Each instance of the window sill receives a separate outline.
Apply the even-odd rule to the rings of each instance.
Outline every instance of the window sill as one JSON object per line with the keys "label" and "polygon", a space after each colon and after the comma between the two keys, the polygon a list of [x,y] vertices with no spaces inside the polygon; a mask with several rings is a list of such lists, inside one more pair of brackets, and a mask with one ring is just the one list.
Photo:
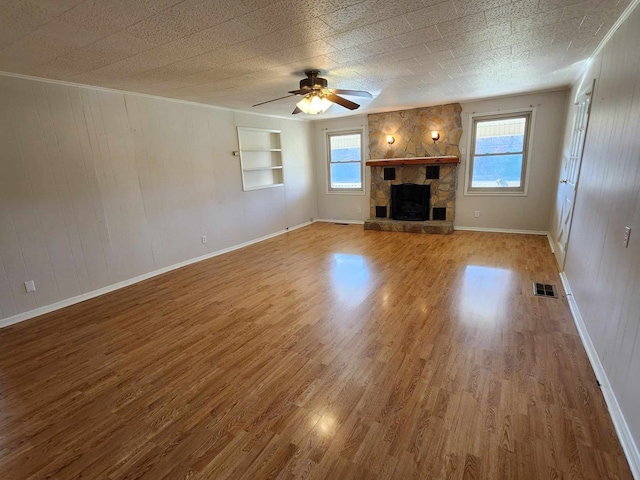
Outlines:
{"label": "window sill", "polygon": [[522,197],[527,196],[527,191],[521,192],[507,191],[503,192],[497,191],[464,191],[464,196],[509,196]]}
{"label": "window sill", "polygon": [[366,194],[366,192],[362,190],[328,190],[327,189],[326,194],[333,195],[361,195],[361,196]]}

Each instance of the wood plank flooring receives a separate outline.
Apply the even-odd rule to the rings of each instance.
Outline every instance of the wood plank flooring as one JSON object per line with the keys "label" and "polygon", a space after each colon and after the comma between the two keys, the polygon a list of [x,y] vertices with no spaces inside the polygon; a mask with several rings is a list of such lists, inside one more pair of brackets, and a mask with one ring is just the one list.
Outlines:
{"label": "wood plank flooring", "polygon": [[632,478],[564,298],[550,299],[532,297],[532,281],[561,284],[545,237],[465,232],[444,236],[364,231],[359,225],[316,224],[240,250],[195,264],[75,306],[0,330],[0,478],[5,479],[259,479],[263,478],[356,479],[628,479]]}

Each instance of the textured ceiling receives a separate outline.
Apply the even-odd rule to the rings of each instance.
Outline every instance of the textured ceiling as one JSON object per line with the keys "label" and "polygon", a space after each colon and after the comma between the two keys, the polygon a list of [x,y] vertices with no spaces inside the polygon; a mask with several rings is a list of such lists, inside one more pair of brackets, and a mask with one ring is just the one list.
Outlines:
{"label": "textured ceiling", "polygon": [[[283,96],[296,87],[304,69],[320,69],[332,88],[369,90],[374,96],[373,100],[350,97],[363,105],[357,112],[399,108],[494,96],[569,85],[631,0],[325,0],[0,0],[0,71],[163,96],[267,114],[290,115],[297,99],[289,98],[251,109],[252,104]],[[348,114],[344,108],[334,105],[323,117]]]}

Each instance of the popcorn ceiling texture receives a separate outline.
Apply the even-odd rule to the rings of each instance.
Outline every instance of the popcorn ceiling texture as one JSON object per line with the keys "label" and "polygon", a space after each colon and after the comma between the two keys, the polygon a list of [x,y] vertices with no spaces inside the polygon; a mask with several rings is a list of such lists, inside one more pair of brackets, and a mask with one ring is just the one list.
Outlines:
{"label": "popcorn ceiling texture", "polygon": [[[388,230],[421,233],[451,233],[453,229],[457,177],[459,164],[441,164],[440,169],[440,177],[436,179],[426,179],[426,167],[422,165],[412,165],[396,166],[396,180],[384,180],[383,166],[371,166],[370,220],[365,221],[365,229]],[[370,159],[452,156],[460,156],[459,143],[462,135],[461,104],[456,103],[445,105],[368,115]],[[446,222],[417,222],[385,221],[375,218],[375,206],[386,206],[389,219],[391,212],[391,184],[403,184],[401,183],[431,184],[430,218],[433,218],[433,207],[446,208]],[[440,139],[434,144],[430,134],[434,130],[440,132]],[[393,135],[396,141],[390,146],[386,140],[386,135]]]}
{"label": "popcorn ceiling texture", "polygon": [[[562,87],[573,83],[588,59],[632,0],[442,0],[425,2],[412,0],[324,0],[308,2],[293,0],[110,0],[0,0],[0,71],[155,95],[259,113],[290,116],[295,98],[264,104],[252,110],[251,105],[282,96],[296,86],[302,71],[312,67],[324,71],[331,87],[375,92],[375,100],[360,98],[361,109],[397,109],[401,106],[446,103],[464,97],[478,99]],[[333,107],[322,118],[341,116],[345,108]]]}

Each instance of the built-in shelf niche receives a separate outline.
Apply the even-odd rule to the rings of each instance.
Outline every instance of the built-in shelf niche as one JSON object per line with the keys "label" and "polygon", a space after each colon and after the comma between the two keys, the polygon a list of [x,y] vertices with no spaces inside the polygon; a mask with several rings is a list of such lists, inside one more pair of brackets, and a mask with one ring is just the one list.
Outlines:
{"label": "built-in shelf niche", "polygon": [[276,130],[242,127],[238,127],[239,154],[241,166],[243,186],[244,191],[283,186],[283,172],[280,130]]}

